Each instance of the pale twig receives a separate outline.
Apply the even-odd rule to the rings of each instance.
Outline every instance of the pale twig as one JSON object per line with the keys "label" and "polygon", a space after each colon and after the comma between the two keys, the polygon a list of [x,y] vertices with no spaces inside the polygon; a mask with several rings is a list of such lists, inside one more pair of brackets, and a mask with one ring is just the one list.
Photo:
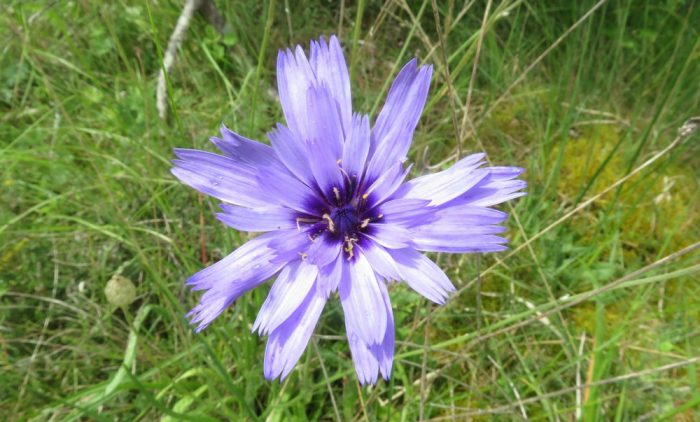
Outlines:
{"label": "pale twig", "polygon": [[173,66],[178,49],[185,37],[186,31],[194,14],[199,7],[202,0],[187,0],[187,1],[179,17],[174,30],[170,37],[161,68],[158,79],[156,95],[156,104],[159,117],[164,120],[167,116],[167,94],[166,75]]}

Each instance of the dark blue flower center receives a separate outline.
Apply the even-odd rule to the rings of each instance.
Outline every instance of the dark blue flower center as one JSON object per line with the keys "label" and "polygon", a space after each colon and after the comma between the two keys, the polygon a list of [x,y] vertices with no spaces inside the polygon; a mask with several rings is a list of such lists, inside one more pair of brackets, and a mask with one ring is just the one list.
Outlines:
{"label": "dark blue flower center", "polygon": [[311,207],[317,210],[314,214],[304,214],[297,217],[296,222],[299,230],[304,229],[312,242],[322,235],[328,240],[337,242],[343,246],[343,254],[350,260],[355,256],[355,244],[362,244],[364,238],[363,233],[371,233],[371,223],[380,220],[384,217],[372,209],[370,205],[369,195],[365,194],[361,195],[357,192],[354,180],[350,179],[346,185],[340,188],[334,187],[326,194],[321,194]]}
{"label": "dark blue flower center", "polygon": [[330,220],[332,221],[334,230],[335,231],[342,235],[351,233],[359,229],[361,224],[357,208],[351,205],[347,205],[342,207],[334,209],[330,214]]}

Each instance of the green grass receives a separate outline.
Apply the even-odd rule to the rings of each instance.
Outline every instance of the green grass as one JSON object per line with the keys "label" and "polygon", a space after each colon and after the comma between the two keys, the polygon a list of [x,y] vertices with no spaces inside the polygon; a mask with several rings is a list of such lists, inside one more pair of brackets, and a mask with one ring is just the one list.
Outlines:
{"label": "green grass", "polygon": [[[700,7],[690,0],[581,2],[494,1],[486,15],[486,3],[437,2],[445,54],[441,50],[431,1],[345,2],[343,8],[330,2],[217,2],[230,30],[221,36],[199,14],[191,24],[169,78],[169,119],[159,120],[155,105],[156,78],[183,1],[125,2],[11,1],[0,7],[0,366],[0,412],[3,420],[336,420],[497,419],[569,420],[700,419],[699,367],[700,155],[697,132],[638,172],[637,167],[672,143],[682,122],[700,111]],[[393,378],[374,387],[360,388],[351,364],[339,301],[329,301],[313,340],[290,377],[283,384],[262,379],[263,341],[249,331],[268,287],[248,293],[204,332],[195,336],[183,315],[198,299],[182,285],[187,276],[238,247],[248,236],[225,228],[212,217],[219,204],[178,183],[169,173],[172,147],[212,149],[207,140],[221,123],[259,140],[282,117],[275,91],[275,51],[329,33],[339,33],[353,69],[353,108],[367,112],[381,106],[393,73],[412,56],[436,66],[429,101],[412,146],[413,176],[449,165],[457,152],[487,151],[492,164],[525,166],[529,195],[501,208],[509,212],[510,251],[494,255],[434,256],[460,290],[444,307],[432,306],[400,284],[391,288],[398,340]],[[102,290],[116,273],[130,279],[137,288],[137,301],[122,309],[109,305]]]}

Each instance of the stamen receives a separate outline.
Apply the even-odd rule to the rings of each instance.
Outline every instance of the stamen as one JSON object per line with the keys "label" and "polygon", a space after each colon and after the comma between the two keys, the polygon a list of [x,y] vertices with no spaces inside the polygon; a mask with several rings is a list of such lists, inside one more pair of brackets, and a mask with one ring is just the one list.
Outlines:
{"label": "stamen", "polygon": [[302,261],[305,261],[307,259],[308,255],[307,253],[303,252],[298,252],[298,253],[300,256]]}
{"label": "stamen", "polygon": [[296,220],[297,231],[301,231],[300,223],[314,223],[318,221],[316,219],[300,217],[297,217]]}
{"label": "stamen", "polygon": [[369,218],[362,220],[360,227],[361,228],[366,228],[369,224],[371,220],[372,219]]}
{"label": "stamen", "polygon": [[335,195],[337,201],[340,205],[341,200],[340,196],[340,192],[338,188],[337,187],[333,187],[333,191]]}
{"label": "stamen", "polygon": [[345,238],[345,242],[343,242],[347,245],[344,249],[345,252],[349,254],[347,260],[351,260],[354,256],[354,245],[358,240],[357,238],[353,237],[346,236]]}
{"label": "stamen", "polygon": [[321,218],[327,221],[328,228],[331,233],[335,233],[335,225],[332,219],[328,213],[324,214]]}
{"label": "stamen", "polygon": [[352,184],[352,179],[348,173],[342,168],[342,165],[339,169],[345,178],[346,180],[349,184]]}

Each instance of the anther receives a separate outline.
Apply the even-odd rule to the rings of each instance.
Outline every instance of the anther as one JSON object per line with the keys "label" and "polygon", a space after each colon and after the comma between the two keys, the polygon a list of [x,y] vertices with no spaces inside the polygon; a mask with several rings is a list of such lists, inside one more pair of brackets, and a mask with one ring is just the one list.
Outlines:
{"label": "anther", "polygon": [[362,220],[360,227],[361,228],[366,228],[369,224],[371,220],[372,219],[369,218]]}
{"label": "anther", "polygon": [[322,218],[327,221],[328,229],[331,233],[335,233],[335,225],[332,219],[329,214],[327,214],[327,213],[323,215]]}
{"label": "anther", "polygon": [[305,261],[307,258],[308,254],[304,252],[298,252],[298,253],[300,256],[302,261]]}

